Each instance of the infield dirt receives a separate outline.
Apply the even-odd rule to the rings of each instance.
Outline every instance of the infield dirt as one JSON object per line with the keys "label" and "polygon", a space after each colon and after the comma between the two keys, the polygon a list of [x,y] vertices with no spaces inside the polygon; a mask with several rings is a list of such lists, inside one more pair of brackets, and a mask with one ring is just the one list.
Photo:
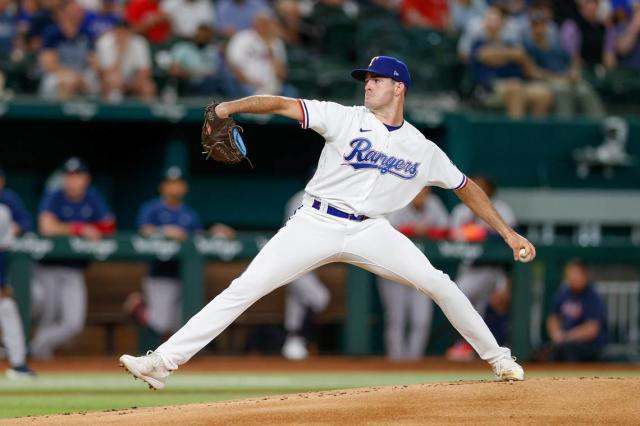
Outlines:
{"label": "infield dirt", "polygon": [[367,388],[275,396],[217,403],[162,407],[15,419],[6,423],[27,425],[52,424],[121,425],[125,424],[146,425],[170,424],[179,425],[276,425],[325,424],[410,425],[463,423],[476,424],[636,424],[640,418],[640,379],[588,378],[546,379],[503,383],[478,381]]}

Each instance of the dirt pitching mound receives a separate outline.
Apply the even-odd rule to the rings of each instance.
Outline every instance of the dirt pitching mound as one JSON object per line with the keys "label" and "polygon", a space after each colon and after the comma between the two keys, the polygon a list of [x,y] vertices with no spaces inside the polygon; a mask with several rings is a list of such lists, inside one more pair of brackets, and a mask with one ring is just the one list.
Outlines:
{"label": "dirt pitching mound", "polygon": [[482,424],[526,424],[530,423],[557,424],[636,424],[640,416],[640,379],[571,378],[567,379],[533,379],[518,383],[476,382],[459,382],[342,390],[268,397],[217,403],[134,409],[104,412],[16,419],[10,424],[54,424],[119,425],[127,424],[144,425],[170,424],[175,425],[199,424],[216,425],[269,425],[330,424],[351,425],[360,424],[377,425],[404,424],[408,425],[457,423]]}

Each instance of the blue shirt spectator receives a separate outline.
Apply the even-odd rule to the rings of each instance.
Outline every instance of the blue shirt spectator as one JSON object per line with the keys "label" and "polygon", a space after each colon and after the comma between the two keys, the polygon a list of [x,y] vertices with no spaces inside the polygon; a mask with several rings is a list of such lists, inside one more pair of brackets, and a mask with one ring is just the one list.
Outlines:
{"label": "blue shirt spectator", "polygon": [[11,3],[5,0],[0,0],[0,60],[8,58],[13,50],[14,41],[17,31],[17,26],[18,22],[16,10],[11,7]]}
{"label": "blue shirt spectator", "polygon": [[551,43],[544,47],[532,41],[527,41],[525,44],[525,48],[528,54],[540,68],[551,71],[558,72],[565,72],[569,70],[571,65],[571,59],[567,51],[565,50],[558,44]]}
{"label": "blue shirt spectator", "polygon": [[[141,233],[146,236],[161,235],[169,238],[181,240],[201,230],[202,226],[199,216],[194,210],[184,204],[182,200],[187,190],[186,182],[182,177],[182,172],[177,168],[173,167],[168,169],[166,177],[160,187],[161,197],[150,201],[143,205],[138,214],[137,224]],[[179,274],[178,265],[176,261],[161,262],[157,261],[150,265],[149,275],[176,278]]]}
{"label": "blue shirt spectator", "polygon": [[216,21],[215,28],[225,36],[229,37],[239,31],[251,28],[256,14],[265,10],[271,10],[270,4],[264,0],[220,0],[217,5],[216,16]]}
{"label": "blue shirt spectator", "polygon": [[589,320],[597,321],[601,326],[596,338],[593,340],[600,348],[606,344],[605,315],[605,307],[602,299],[594,288],[591,282],[581,292],[575,293],[566,287],[561,288],[554,300],[553,305],[552,312],[560,317],[561,328],[565,331],[569,331]]}
{"label": "blue shirt spectator", "polygon": [[114,12],[110,13],[100,12],[88,12],[86,16],[84,25],[94,41],[102,35],[115,27],[122,19],[119,15]]}
{"label": "blue shirt spectator", "polygon": [[624,0],[613,1],[614,5],[614,15],[617,22],[608,29],[606,37],[605,48],[609,56],[616,61],[619,68],[629,70],[640,71],[640,7],[636,7],[635,11],[628,2]]}
{"label": "blue shirt spectator", "polygon": [[[92,239],[98,239],[105,235],[111,235],[115,229],[115,222],[114,217],[100,193],[90,186],[90,177],[87,165],[81,160],[75,157],[67,160],[63,166],[64,174],[63,187],[44,194],[39,207],[39,232],[45,236],[70,235],[80,236]],[[75,267],[85,266],[87,262],[83,261],[66,261],[64,262],[44,262],[47,263]]]}
{"label": "blue shirt spectator", "polygon": [[92,223],[110,219],[112,215],[105,201],[98,191],[93,188],[88,188],[84,197],[79,200],[72,200],[67,197],[63,189],[59,189],[46,194],[40,203],[39,212],[51,212],[62,222],[87,222]]}
{"label": "blue shirt spectator", "polygon": [[578,260],[573,260],[566,265],[564,273],[565,284],[557,293],[553,302],[551,312],[546,321],[547,330],[553,345],[553,358],[558,361],[574,362],[579,361],[594,361],[598,359],[602,349],[606,343],[606,309],[602,299],[595,290],[589,278],[586,265]]}
{"label": "blue shirt spectator", "polygon": [[86,25],[83,24],[75,35],[67,35],[56,25],[52,25],[44,32],[42,44],[44,49],[55,49],[57,53],[59,62],[65,66],[80,72],[87,68],[89,59],[94,50],[94,43],[93,36]]}
{"label": "blue shirt spectator", "polygon": [[[500,79],[514,78],[523,79],[524,75],[522,68],[517,62],[508,62],[502,65],[491,66],[483,63],[477,59],[477,53],[482,47],[491,43],[485,39],[476,41],[472,47],[470,62],[474,83],[487,89],[492,89],[494,82]],[[512,47],[505,44],[504,47]]]}

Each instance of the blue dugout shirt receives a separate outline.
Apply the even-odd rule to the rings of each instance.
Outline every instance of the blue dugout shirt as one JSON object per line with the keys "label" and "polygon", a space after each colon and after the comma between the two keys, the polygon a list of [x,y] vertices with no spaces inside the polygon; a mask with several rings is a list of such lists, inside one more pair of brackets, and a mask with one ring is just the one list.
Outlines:
{"label": "blue dugout shirt", "polygon": [[[197,213],[189,207],[183,204],[178,207],[171,207],[166,205],[161,198],[157,198],[146,203],[142,206],[138,214],[137,223],[139,229],[146,225],[150,225],[158,227],[169,225],[177,226],[184,229],[187,233],[191,235],[201,230],[202,226],[201,221]],[[150,276],[159,276],[164,277],[177,278],[179,274],[178,267],[178,263],[175,261],[162,262],[156,261],[151,263],[149,273]]]}

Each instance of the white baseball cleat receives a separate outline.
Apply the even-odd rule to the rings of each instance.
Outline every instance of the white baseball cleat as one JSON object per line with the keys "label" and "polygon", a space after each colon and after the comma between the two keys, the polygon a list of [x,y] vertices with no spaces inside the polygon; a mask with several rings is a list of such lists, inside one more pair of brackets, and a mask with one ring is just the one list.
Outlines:
{"label": "white baseball cleat", "polygon": [[135,357],[127,354],[123,355],[119,358],[120,364],[126,370],[134,376],[134,378],[138,378],[144,381],[149,385],[150,389],[157,390],[164,388],[166,380],[172,371],[167,369],[163,361],[160,356],[152,351],[148,351],[145,356]]}
{"label": "white baseball cleat", "polygon": [[516,358],[509,356],[500,359],[491,365],[496,376],[496,381],[520,381],[524,380],[524,370],[519,364],[515,362]]}
{"label": "white baseball cleat", "polygon": [[298,361],[306,359],[308,356],[308,351],[306,347],[305,339],[299,336],[289,336],[286,340],[282,348],[282,354],[286,359],[291,360]]}

